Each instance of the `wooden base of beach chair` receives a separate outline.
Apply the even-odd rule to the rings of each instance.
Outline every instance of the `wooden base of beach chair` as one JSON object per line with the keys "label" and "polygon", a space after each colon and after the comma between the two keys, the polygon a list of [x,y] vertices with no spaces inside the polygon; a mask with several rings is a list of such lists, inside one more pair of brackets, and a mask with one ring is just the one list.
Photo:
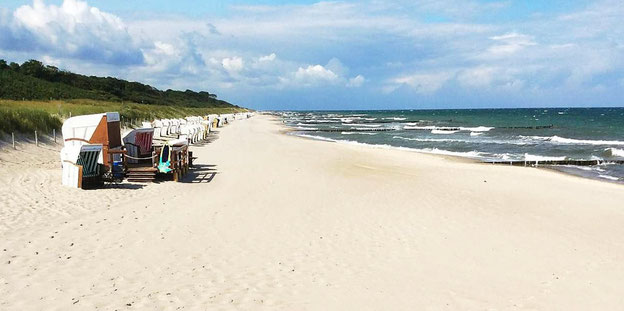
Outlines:
{"label": "wooden base of beach chair", "polygon": [[193,161],[199,157],[193,157],[193,152],[191,151],[188,152],[189,166],[192,167],[193,165]]}
{"label": "wooden base of beach chair", "polygon": [[156,177],[157,169],[153,167],[129,167],[127,171],[126,177],[129,182],[133,182],[146,183],[154,182]]}

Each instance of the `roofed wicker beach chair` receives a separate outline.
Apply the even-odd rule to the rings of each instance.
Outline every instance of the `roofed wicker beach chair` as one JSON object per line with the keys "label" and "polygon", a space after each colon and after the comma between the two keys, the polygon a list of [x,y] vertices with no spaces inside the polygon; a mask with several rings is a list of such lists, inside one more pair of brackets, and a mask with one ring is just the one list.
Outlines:
{"label": "roofed wicker beach chair", "polygon": [[150,164],[153,163],[152,153],[153,151],[153,146],[154,128],[142,128],[138,129],[135,129],[126,134],[126,135],[123,139],[124,145],[127,151],[127,162],[130,164],[134,164],[138,163],[141,159],[145,158],[149,160]]}
{"label": "roofed wicker beach chair", "polygon": [[[61,152],[61,158],[62,162],[69,161],[75,165],[83,166],[84,171],[84,164],[91,164],[90,159],[83,158],[84,163],[78,164],[78,154],[81,147],[95,145],[99,146],[98,157],[98,162],[101,166],[100,170],[102,171],[106,180],[110,182],[119,182],[123,178],[123,174],[113,172],[113,167],[125,166],[124,157],[125,151],[121,142],[121,136],[120,117],[117,112],[111,112],[107,113],[76,116],[68,119],[63,123],[62,130],[64,142],[64,146]],[[70,181],[65,182],[65,174],[63,184],[80,188],[75,181],[76,178],[72,177]],[[83,172],[83,176],[89,176],[92,172],[87,168],[87,173]],[[71,172],[67,172],[68,176],[73,176]]]}
{"label": "roofed wicker beach chair", "polygon": [[103,184],[103,178],[104,171],[100,162],[101,153],[102,149],[102,145],[92,145],[87,144],[79,146],[69,147],[66,151],[62,160],[62,166],[63,170],[62,175],[62,181],[63,185],[82,189],[90,188],[100,186]]}

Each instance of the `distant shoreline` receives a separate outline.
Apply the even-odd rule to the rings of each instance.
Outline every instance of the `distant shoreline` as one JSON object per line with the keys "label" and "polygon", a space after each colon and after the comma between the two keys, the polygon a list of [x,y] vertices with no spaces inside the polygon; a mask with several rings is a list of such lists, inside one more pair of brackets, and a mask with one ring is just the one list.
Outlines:
{"label": "distant shoreline", "polygon": [[[338,144],[355,145],[359,145],[370,148],[381,149],[390,149],[442,157],[451,161],[493,165],[494,164],[485,163],[486,160],[473,157],[449,154],[436,153],[432,152],[426,152],[415,148],[391,146],[387,145],[367,143],[362,143],[355,141],[348,141],[329,139],[319,136],[304,134],[296,134],[299,133],[305,133],[288,126],[282,122],[281,117],[272,115],[274,119],[283,129],[284,134],[300,138],[318,141],[340,143]],[[545,165],[534,167],[526,167],[529,168],[536,168],[578,178],[594,180],[621,185],[624,185],[624,180],[614,180],[600,177],[589,174],[583,174],[583,171],[578,170],[574,171],[566,167],[559,167],[555,165]]]}

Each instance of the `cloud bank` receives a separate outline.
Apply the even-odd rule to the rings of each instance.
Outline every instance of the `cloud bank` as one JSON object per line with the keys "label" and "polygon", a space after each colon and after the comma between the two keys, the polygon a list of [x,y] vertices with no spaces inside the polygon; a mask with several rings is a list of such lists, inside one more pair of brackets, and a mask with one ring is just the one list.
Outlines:
{"label": "cloud bank", "polygon": [[75,0],[65,0],[61,6],[47,5],[41,0],[35,0],[32,5],[24,5],[15,10],[12,14],[5,11],[0,24],[0,45],[3,49],[24,52],[34,51],[69,58],[120,65],[140,64],[144,61],[143,56],[139,43],[130,36],[126,26],[120,18],[93,7],[88,6],[86,2]]}
{"label": "cloud bank", "polygon": [[[547,12],[536,12],[517,18],[496,20],[495,16],[509,16],[515,12],[515,1],[444,0],[319,2],[309,5],[241,5],[231,7],[226,16],[191,17],[182,15],[142,14],[114,15],[80,0],[65,0],[58,6],[36,0],[13,10],[0,9],[0,54],[19,60],[35,58],[72,70],[89,74],[113,75],[154,84],[160,88],[205,89],[238,103],[258,108],[285,107],[308,109],[347,108],[410,108],[494,106],[553,106],[621,105],[624,81],[624,2],[608,0],[592,2],[567,11],[554,8]],[[305,106],[297,104],[300,97],[306,97]]]}

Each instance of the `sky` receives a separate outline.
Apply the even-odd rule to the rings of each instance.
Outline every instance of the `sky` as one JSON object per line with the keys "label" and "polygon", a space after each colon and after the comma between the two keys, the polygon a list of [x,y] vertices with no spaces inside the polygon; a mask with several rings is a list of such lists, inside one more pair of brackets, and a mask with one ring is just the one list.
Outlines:
{"label": "sky", "polygon": [[112,76],[153,85],[161,89],[208,91],[234,104],[260,110],[292,109],[303,110],[561,107],[624,106],[624,0],[579,1],[575,0],[389,0],[336,1],[274,0],[251,1],[153,0],[136,1],[118,0],[42,0],[29,1],[2,0],[0,4],[0,58],[18,63],[33,58],[69,71],[90,75]]}

